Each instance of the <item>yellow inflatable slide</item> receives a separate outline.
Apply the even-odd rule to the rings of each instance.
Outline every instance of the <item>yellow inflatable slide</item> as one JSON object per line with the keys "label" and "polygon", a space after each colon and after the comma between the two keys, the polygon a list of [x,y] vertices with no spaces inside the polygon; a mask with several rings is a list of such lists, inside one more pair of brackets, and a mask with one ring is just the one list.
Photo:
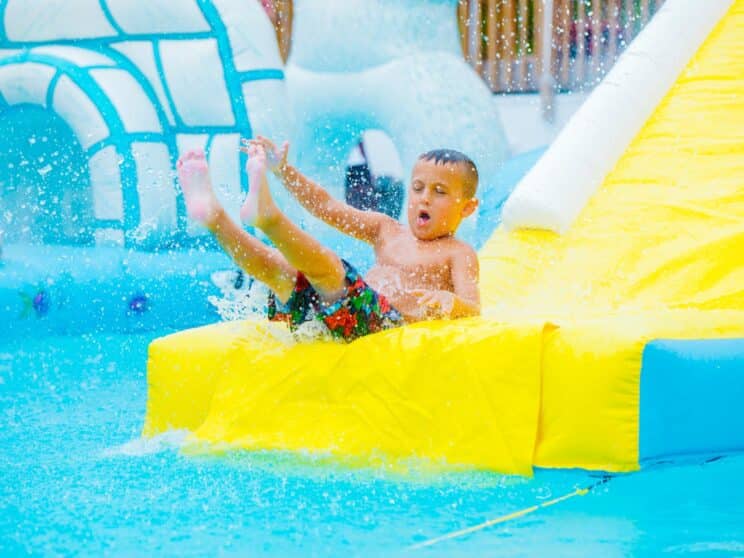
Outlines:
{"label": "yellow inflatable slide", "polygon": [[744,337],[744,0],[736,0],[725,13],[565,235],[535,230],[498,230],[480,253],[485,316],[476,319],[418,324],[369,336],[347,345],[330,342],[286,343],[278,325],[261,322],[221,323],[160,338],[150,345],[148,372],[149,390],[144,435],[152,436],[170,429],[187,429],[206,447],[297,450],[349,457],[363,463],[420,459],[436,464],[529,474],[533,466],[629,471],[639,468],[639,406],[642,351],[649,340]]}

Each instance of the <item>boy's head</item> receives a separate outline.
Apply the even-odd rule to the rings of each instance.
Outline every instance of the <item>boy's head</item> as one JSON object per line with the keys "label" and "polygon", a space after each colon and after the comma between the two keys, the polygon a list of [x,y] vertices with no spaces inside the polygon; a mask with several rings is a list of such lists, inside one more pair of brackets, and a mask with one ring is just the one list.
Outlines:
{"label": "boy's head", "polygon": [[416,237],[422,240],[430,240],[454,234],[462,220],[476,210],[479,202],[475,198],[478,182],[478,174],[476,166],[471,159],[462,153],[451,149],[436,149],[420,155],[413,169],[408,199],[408,219],[410,228]]}

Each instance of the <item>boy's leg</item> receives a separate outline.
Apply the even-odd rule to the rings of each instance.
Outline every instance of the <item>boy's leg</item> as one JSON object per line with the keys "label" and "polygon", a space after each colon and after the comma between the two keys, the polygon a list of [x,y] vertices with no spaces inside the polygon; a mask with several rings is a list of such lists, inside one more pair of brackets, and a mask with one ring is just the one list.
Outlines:
{"label": "boy's leg", "polygon": [[214,195],[209,177],[209,171],[203,151],[190,151],[179,159],[177,166],[179,182],[183,190],[189,215],[204,224],[241,269],[256,279],[266,284],[282,302],[286,302],[294,289],[297,271],[278,251],[267,246],[262,242],[245,231],[232,221]]}
{"label": "boy's leg", "polygon": [[327,302],[335,301],[345,293],[345,280],[346,272],[342,262],[338,256],[296,225],[284,215],[274,203],[271,197],[266,179],[266,154],[262,149],[253,147],[250,152],[247,167],[250,187],[248,195],[241,211],[241,219],[248,224],[259,227],[271,240],[291,265],[301,271],[319,294]]}

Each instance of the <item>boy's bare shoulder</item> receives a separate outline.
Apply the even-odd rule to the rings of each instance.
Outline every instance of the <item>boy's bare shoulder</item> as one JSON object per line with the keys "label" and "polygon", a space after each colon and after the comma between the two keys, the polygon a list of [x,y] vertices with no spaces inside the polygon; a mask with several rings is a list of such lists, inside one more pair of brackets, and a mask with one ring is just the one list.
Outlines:
{"label": "boy's bare shoulder", "polygon": [[451,249],[453,253],[458,255],[467,256],[477,257],[477,253],[475,249],[468,243],[459,239],[452,237],[451,240]]}
{"label": "boy's bare shoulder", "polygon": [[407,227],[401,222],[388,216],[383,214],[383,218],[381,218],[379,233],[381,237],[386,238],[393,237],[407,232]]}
{"label": "boy's bare shoulder", "polygon": [[406,225],[402,222],[396,219],[385,214],[380,213],[381,226],[385,229],[395,232],[406,229]]}

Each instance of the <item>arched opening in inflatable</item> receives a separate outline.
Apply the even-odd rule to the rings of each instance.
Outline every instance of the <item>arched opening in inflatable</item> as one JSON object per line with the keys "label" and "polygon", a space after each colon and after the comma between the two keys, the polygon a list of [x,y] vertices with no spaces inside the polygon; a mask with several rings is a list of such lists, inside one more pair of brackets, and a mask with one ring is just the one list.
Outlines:
{"label": "arched opening in inflatable", "polygon": [[0,115],[0,226],[5,242],[83,244],[93,244],[91,189],[86,155],[71,128],[55,113],[36,105],[20,104],[9,108]]}
{"label": "arched opening in inflatable", "polygon": [[405,195],[405,182],[399,153],[392,140],[384,131],[377,129],[369,129],[362,133],[357,143],[352,149],[347,160],[346,166],[344,188],[346,202],[355,207],[365,210],[379,211],[397,219],[401,217]]}

